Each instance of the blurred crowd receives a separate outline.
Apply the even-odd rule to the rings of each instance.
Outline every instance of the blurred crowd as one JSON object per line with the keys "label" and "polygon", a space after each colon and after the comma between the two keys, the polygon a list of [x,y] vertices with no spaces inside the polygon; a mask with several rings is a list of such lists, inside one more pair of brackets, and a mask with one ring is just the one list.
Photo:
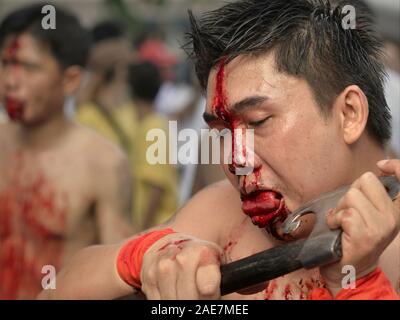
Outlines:
{"label": "blurred crowd", "polygon": [[[99,23],[91,28],[92,44],[89,59],[83,82],[76,95],[66,97],[64,111],[66,116],[89,128],[93,129],[125,152],[129,160],[133,186],[132,199],[133,204],[131,221],[135,229],[145,229],[153,225],[164,222],[195,192],[205,186],[223,178],[223,174],[217,165],[194,165],[149,164],[146,160],[146,151],[151,142],[145,140],[148,130],[160,128],[168,134],[168,120],[176,120],[180,129],[191,128],[199,132],[206,127],[202,117],[205,105],[205,98],[197,85],[191,62],[185,57],[179,56],[170,51],[164,41],[162,32],[153,26],[141,32],[139,37],[132,39],[128,37],[123,24],[116,20],[107,20]],[[6,111],[0,106],[0,122],[4,123],[9,121]]]}

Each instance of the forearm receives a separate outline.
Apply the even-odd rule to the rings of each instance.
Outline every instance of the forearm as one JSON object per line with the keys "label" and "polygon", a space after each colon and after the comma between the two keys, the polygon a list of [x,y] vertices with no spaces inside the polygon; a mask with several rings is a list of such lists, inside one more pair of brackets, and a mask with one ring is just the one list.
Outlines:
{"label": "forearm", "polygon": [[43,290],[37,299],[114,299],[133,294],[134,289],[121,280],[117,272],[116,263],[117,257],[122,244],[110,245],[94,246],[86,248],[78,252],[64,268],[56,275],[56,289]]}

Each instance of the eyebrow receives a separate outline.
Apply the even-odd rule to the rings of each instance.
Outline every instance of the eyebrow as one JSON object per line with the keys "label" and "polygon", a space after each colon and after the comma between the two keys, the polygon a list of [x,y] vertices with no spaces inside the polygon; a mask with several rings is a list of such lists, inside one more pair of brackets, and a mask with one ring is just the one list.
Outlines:
{"label": "eyebrow", "polygon": [[[251,96],[243,99],[238,102],[234,103],[230,109],[234,110],[236,112],[240,112],[244,110],[245,109],[257,106],[261,103],[267,100],[269,98],[266,96]],[[219,120],[219,118],[214,115],[210,113],[204,112],[203,114],[203,118],[206,123],[210,123]]]}

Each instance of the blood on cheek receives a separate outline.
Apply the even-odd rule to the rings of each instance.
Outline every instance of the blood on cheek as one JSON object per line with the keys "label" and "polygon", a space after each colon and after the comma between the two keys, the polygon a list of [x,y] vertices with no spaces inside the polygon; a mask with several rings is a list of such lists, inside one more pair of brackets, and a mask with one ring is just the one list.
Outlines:
{"label": "blood on cheek", "polygon": [[227,105],[227,96],[225,88],[225,80],[226,76],[225,71],[225,61],[224,59],[219,63],[216,79],[215,94],[213,99],[212,110],[217,117],[225,123],[228,128],[231,132],[232,138],[232,163],[234,167],[243,166],[243,161],[238,161],[238,156],[246,158],[246,143],[245,134],[241,135],[237,135],[241,138],[237,138],[236,131],[240,130],[240,120],[238,116],[234,113],[228,110]]}
{"label": "blood on cheek", "polygon": [[[219,64],[216,77],[215,94],[213,100],[212,110],[217,117],[224,122],[231,131],[232,135],[232,163],[235,168],[242,166],[244,162],[238,163],[238,155],[242,156],[246,161],[246,165],[248,159],[246,159],[247,154],[246,143],[246,133],[239,136],[241,141],[237,141],[235,131],[236,130],[241,130],[239,127],[240,121],[237,115],[228,110],[227,105],[227,94],[225,88],[225,83],[226,79],[225,68],[226,66],[224,58]],[[257,189],[260,184],[261,172],[261,168],[254,168],[254,183]],[[243,189],[246,184],[246,175],[243,178]],[[236,150],[236,148],[240,148],[240,150]]]}
{"label": "blood on cheek", "polygon": [[[254,184],[255,190],[259,190],[261,183],[261,166],[256,167],[249,162],[249,158],[247,152],[246,139],[247,129],[244,133],[237,130],[243,130],[241,127],[241,122],[238,116],[227,108],[227,94],[225,88],[226,75],[225,72],[225,60],[222,60],[218,66],[216,77],[215,94],[213,98],[212,111],[220,120],[222,120],[231,131],[232,137],[232,165],[229,170],[231,173],[238,174],[236,169],[246,167],[253,167],[253,180],[250,184]],[[278,194],[271,191],[269,194],[263,193],[269,196],[262,199],[252,199],[258,201],[246,201],[245,206],[250,210],[249,205],[253,205],[254,208],[252,216],[252,222],[262,227],[272,224],[277,220],[281,220],[285,216],[286,208],[283,199],[280,197],[279,201],[274,201]],[[243,176],[242,181],[242,189],[246,190],[248,176]],[[278,235],[271,230],[274,236]],[[271,213],[271,208],[276,210]],[[236,134],[237,131],[243,134]],[[274,229],[271,225],[269,229]]]}
{"label": "blood on cheek", "polygon": [[[18,56],[21,46],[21,41],[17,36],[12,42],[9,47],[5,49],[5,59],[12,68],[10,69],[8,77],[10,77],[13,79],[12,83],[14,84],[13,90],[15,90],[15,83],[18,83],[22,78],[20,67],[18,60]],[[11,120],[19,120],[23,117],[23,113],[24,107],[22,102],[15,100],[15,98],[6,97],[5,106],[8,114]]]}

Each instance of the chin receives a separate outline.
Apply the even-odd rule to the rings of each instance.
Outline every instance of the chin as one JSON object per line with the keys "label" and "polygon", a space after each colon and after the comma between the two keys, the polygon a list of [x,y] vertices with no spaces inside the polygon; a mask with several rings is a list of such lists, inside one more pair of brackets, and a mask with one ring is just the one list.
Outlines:
{"label": "chin", "polygon": [[23,126],[28,128],[31,127],[35,127],[42,124],[44,121],[39,120],[41,119],[34,118],[24,117],[18,122]]}

